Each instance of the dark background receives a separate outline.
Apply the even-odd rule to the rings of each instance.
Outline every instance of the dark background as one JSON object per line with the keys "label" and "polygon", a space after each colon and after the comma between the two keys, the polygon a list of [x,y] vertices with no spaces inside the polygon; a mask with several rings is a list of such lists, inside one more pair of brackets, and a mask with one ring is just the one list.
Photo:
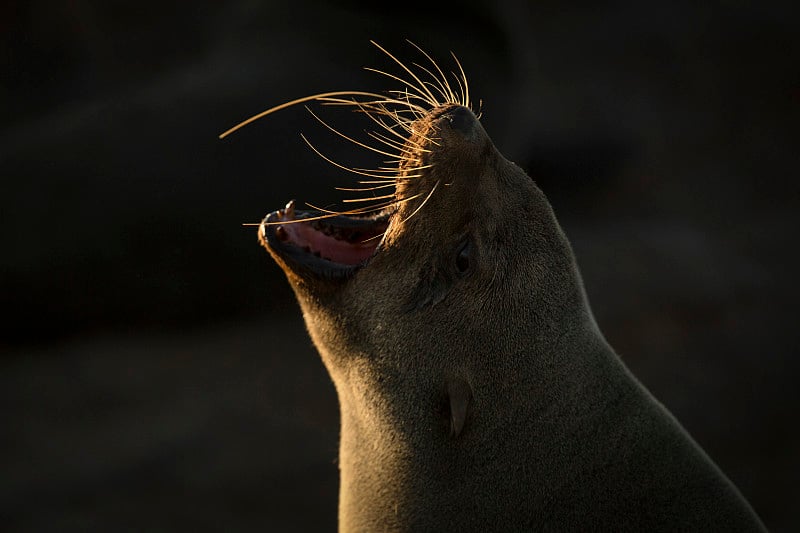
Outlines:
{"label": "dark background", "polygon": [[[333,530],[336,518],[338,413],[335,392],[302,326],[301,316],[282,274],[256,242],[255,229],[242,227],[293,198],[324,204],[338,198],[332,188],[353,181],[315,157],[298,136],[303,130],[339,161],[359,162],[357,150],[330,137],[302,108],[282,112],[220,141],[217,135],[245,117],[281,102],[318,91],[399,88],[360,67],[392,68],[391,62],[367,42],[373,38],[409,62],[420,58],[404,39],[414,40],[449,67],[450,49],[462,60],[475,96],[483,100],[484,125],[503,154],[525,167],[548,195],[576,252],[599,324],[628,365],[672,411],[741,489],[772,530],[796,528],[800,464],[797,280],[800,49],[792,6],[756,2],[614,2],[585,7],[549,2],[462,3],[446,11],[429,4],[292,1],[282,4],[241,0],[224,3],[37,1],[0,6],[0,174],[2,178],[0,306],[4,313],[0,343],[0,518],[6,531],[217,530]],[[345,127],[353,117],[325,109],[325,116]]]}

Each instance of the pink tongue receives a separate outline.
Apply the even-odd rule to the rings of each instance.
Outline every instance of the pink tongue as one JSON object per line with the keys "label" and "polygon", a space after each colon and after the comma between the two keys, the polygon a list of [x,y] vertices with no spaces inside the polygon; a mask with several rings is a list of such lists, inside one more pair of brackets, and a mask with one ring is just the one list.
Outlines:
{"label": "pink tongue", "polygon": [[303,223],[287,224],[283,226],[287,231],[292,242],[302,248],[309,247],[312,253],[318,252],[322,258],[338,263],[348,265],[357,265],[370,258],[375,250],[379,242],[378,238],[367,240],[369,236],[363,238],[366,242],[357,241],[353,243],[343,240],[338,240],[321,232],[314,230],[310,225]]}

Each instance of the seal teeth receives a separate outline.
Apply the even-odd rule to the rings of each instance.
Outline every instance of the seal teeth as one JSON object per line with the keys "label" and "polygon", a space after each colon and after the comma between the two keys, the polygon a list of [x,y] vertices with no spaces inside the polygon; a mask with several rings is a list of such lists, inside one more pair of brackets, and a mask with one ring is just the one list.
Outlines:
{"label": "seal teeth", "polygon": [[286,229],[282,226],[277,226],[275,230],[276,237],[281,241],[285,242],[289,237]]}
{"label": "seal teeth", "polygon": [[284,209],[285,209],[285,218],[289,220],[294,220],[295,218],[295,202],[294,200],[290,200],[286,205]]}

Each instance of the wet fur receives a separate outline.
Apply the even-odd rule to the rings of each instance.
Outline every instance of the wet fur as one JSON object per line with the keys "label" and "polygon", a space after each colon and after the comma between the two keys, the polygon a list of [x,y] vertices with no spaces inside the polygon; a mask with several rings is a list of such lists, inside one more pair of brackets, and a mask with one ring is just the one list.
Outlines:
{"label": "wet fur", "polygon": [[[447,104],[416,121],[408,150],[419,152],[417,164],[432,165],[419,180],[397,180],[398,195],[408,197],[430,191],[434,183],[442,184],[416,217],[414,202],[399,205],[377,255],[351,279],[336,287],[294,274],[280,259],[300,302],[308,329],[335,384],[341,409],[339,528],[343,531],[487,531],[496,530],[759,531],[764,527],[738,491],[663,406],[639,384],[608,345],[592,317],[572,251],[544,195],[521,169],[501,156],[474,116],[458,130],[447,119],[462,112]],[[467,237],[473,245],[469,271],[463,276],[454,268],[458,246]]]}

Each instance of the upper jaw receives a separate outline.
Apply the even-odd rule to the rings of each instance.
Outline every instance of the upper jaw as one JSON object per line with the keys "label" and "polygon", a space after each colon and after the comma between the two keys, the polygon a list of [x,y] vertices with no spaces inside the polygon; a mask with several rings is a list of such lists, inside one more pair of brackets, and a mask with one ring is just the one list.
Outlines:
{"label": "upper jaw", "polygon": [[315,211],[302,211],[294,209],[294,201],[290,201],[285,208],[273,212],[266,216],[259,227],[259,240],[275,257],[285,270],[290,270],[302,279],[332,282],[343,281],[353,276],[359,269],[363,268],[378,251],[382,242],[383,235],[388,227],[390,214],[385,212],[370,216],[348,216],[342,215],[321,217],[327,214]]}

